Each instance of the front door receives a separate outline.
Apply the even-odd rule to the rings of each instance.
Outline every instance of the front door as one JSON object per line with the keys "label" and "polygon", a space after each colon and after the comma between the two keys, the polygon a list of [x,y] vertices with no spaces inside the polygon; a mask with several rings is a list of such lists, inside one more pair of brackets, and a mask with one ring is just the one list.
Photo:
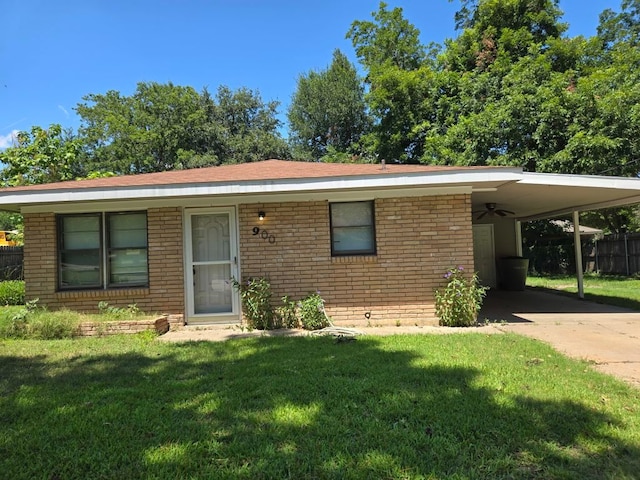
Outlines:
{"label": "front door", "polygon": [[473,226],[473,241],[474,263],[480,282],[485,286],[492,287],[496,287],[496,266],[495,257],[494,234],[493,224],[479,224]]}
{"label": "front door", "polygon": [[237,254],[237,240],[235,220],[235,208],[218,208],[216,209],[200,209],[188,210],[186,214],[186,229],[187,233],[186,244],[186,283],[188,316],[187,323],[192,324],[239,322],[239,300],[230,280],[238,277]]}

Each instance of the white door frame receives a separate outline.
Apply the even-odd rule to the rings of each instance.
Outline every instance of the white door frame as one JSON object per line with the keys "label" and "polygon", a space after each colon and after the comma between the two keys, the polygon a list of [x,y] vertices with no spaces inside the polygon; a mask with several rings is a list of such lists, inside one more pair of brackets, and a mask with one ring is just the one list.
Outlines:
{"label": "white door frame", "polygon": [[216,207],[214,208],[188,208],[184,210],[184,243],[185,287],[186,323],[198,325],[221,323],[239,323],[241,319],[240,297],[236,289],[232,288],[232,312],[199,314],[195,314],[194,289],[194,280],[192,232],[192,219],[193,215],[222,214],[229,214],[230,250],[230,257],[231,277],[238,280],[240,274],[239,261],[239,234],[235,207]]}

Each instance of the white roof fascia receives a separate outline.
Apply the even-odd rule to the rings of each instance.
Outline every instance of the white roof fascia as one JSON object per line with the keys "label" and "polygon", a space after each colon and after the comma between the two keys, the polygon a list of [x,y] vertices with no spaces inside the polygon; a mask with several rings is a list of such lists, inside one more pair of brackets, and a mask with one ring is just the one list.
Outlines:
{"label": "white roof fascia", "polygon": [[272,203],[320,201],[333,202],[341,202],[360,201],[400,197],[420,197],[440,195],[471,194],[473,189],[469,186],[448,186],[441,187],[411,188],[405,189],[328,191],[299,193],[222,196],[176,197],[128,200],[115,200],[86,202],[34,204],[24,206],[20,209],[21,213],[38,213],[44,211],[58,213],[64,213],[127,210],[138,210],[143,209],[181,206],[187,208],[233,206],[252,203]]}
{"label": "white roof fascia", "polygon": [[122,200],[150,199],[174,197],[223,196],[296,193],[330,191],[392,189],[401,189],[423,187],[443,187],[449,185],[471,185],[479,183],[519,181],[522,177],[522,172],[518,169],[501,169],[492,170],[483,169],[466,171],[442,172],[432,172],[417,174],[378,175],[365,177],[359,176],[272,180],[171,185],[153,185],[134,187],[105,187],[58,190],[39,190],[7,191],[0,193],[0,205],[19,205]]}
{"label": "white roof fascia", "polygon": [[637,190],[640,195],[640,178],[603,176],[579,175],[545,173],[523,172],[521,180],[517,183],[531,185],[567,186],[565,187],[592,187],[618,189]]}

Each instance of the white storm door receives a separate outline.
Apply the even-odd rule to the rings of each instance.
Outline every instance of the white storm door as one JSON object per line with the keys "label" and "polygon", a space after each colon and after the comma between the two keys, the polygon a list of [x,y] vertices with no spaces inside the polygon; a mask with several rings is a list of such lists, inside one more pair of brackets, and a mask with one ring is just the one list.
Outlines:
{"label": "white storm door", "polygon": [[237,240],[235,220],[235,210],[231,208],[187,211],[186,219],[187,233],[187,284],[188,316],[187,323],[204,323],[234,321],[239,320],[239,305],[238,296],[230,280],[237,277]]}
{"label": "white storm door", "polygon": [[475,269],[478,273],[479,279],[482,285],[490,287],[496,287],[496,266],[495,257],[494,230],[492,224],[481,224],[477,225],[473,225],[473,243],[474,261]]}

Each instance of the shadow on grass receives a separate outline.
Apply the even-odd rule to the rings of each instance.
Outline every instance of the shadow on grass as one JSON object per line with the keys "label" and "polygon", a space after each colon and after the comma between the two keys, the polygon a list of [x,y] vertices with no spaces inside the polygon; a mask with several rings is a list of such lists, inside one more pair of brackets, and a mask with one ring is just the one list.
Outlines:
{"label": "shadow on grass", "polygon": [[271,338],[218,343],[152,345],[142,351],[120,354],[86,353],[64,358],[0,356],[1,419],[0,470],[10,478],[86,479],[91,478],[410,478],[422,476],[468,478],[634,478],[640,467],[639,446],[622,442],[606,432],[620,424],[615,418],[572,401],[535,398],[523,394],[505,397],[477,384],[481,371],[470,365],[442,365],[429,362],[428,355],[417,355],[412,342],[408,348],[371,338],[338,345],[328,338]]}

